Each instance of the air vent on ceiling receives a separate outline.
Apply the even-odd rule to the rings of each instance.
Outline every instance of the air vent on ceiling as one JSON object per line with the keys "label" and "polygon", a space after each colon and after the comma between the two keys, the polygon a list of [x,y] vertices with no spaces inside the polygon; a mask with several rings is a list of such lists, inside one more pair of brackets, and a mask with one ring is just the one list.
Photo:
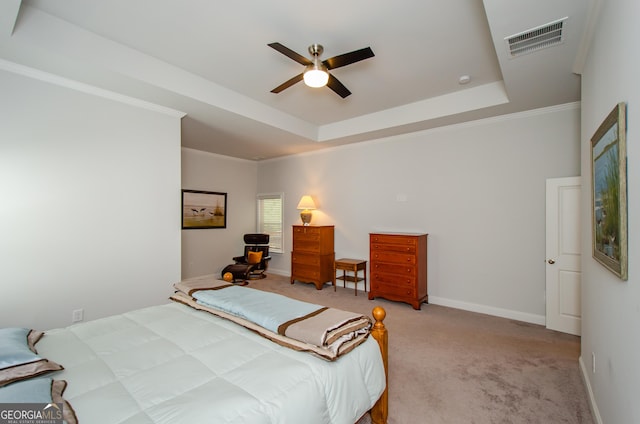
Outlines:
{"label": "air vent on ceiling", "polygon": [[507,45],[508,51],[511,57],[515,57],[538,50],[560,44],[564,41],[564,31],[568,17],[563,18],[555,21],[505,38]]}

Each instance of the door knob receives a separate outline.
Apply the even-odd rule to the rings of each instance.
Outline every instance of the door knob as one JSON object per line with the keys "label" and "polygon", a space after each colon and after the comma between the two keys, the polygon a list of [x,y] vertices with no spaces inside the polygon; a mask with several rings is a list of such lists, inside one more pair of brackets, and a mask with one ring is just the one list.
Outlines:
{"label": "door knob", "polygon": [[548,262],[550,264],[555,264],[555,260],[551,259],[549,259]]}

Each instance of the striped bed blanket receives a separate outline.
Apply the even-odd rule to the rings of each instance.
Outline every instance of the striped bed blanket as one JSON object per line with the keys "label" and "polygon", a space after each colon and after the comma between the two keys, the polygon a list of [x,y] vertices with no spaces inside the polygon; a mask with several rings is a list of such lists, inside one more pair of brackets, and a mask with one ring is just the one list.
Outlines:
{"label": "striped bed blanket", "polygon": [[211,313],[239,324],[281,345],[300,351],[309,352],[326,360],[332,361],[345,354],[367,339],[372,323],[369,317],[356,313],[300,301],[278,294],[231,284],[217,279],[211,275],[184,280],[174,284],[176,291],[169,299],[188,305],[193,308]]}

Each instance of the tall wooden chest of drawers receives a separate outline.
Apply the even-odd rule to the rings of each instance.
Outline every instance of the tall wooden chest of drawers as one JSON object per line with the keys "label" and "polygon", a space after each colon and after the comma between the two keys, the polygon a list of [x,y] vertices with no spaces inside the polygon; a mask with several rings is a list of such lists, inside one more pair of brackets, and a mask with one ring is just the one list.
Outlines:
{"label": "tall wooden chest of drawers", "polygon": [[313,226],[293,225],[293,249],[291,253],[291,285],[296,281],[315,283],[316,289],[321,290],[325,282],[332,282],[334,275],[334,262],[335,258],[334,245],[334,226]]}
{"label": "tall wooden chest of drawers", "polygon": [[412,305],[414,309],[419,310],[423,302],[428,302],[427,285],[427,234],[399,233],[370,233],[370,291],[367,297],[371,300],[377,297],[382,297],[390,300],[406,302]]}

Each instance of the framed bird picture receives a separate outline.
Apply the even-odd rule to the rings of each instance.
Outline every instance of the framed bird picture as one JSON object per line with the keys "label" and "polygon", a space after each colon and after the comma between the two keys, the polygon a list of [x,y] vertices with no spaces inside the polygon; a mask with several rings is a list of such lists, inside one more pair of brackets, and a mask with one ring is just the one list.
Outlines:
{"label": "framed bird picture", "polygon": [[182,229],[197,229],[226,228],[227,206],[227,193],[190,190],[182,190]]}

